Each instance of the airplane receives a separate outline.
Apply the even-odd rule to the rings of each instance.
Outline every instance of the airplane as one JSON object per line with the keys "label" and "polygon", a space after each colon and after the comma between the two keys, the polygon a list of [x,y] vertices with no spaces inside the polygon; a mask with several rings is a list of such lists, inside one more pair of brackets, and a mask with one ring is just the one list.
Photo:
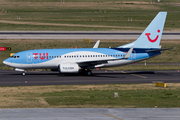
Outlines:
{"label": "airplane", "polygon": [[148,26],[143,32],[138,39],[131,43],[121,46],[119,46],[115,48],[98,48],[100,40],[95,44],[93,48],[79,48],[73,49],[75,48],[57,49],[46,49],[28,50],[20,52],[17,53],[3,61],[4,64],[11,67],[15,68],[15,71],[21,71],[23,76],[25,75],[26,71],[25,69],[48,69],[59,71],[59,73],[80,73],[83,75],[92,75],[91,69],[100,68],[120,66],[129,64],[148,59],[156,56],[161,54],[161,51],[165,50],[169,50],[167,49],[161,49],[160,42],[167,14],[167,12],[159,12],[156,16]]}

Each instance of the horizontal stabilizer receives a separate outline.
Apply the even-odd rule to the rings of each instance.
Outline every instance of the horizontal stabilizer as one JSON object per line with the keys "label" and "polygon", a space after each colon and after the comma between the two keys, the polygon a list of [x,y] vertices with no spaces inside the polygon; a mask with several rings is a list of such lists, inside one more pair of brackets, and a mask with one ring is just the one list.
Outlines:
{"label": "horizontal stabilizer", "polygon": [[146,50],[146,52],[154,52],[167,50],[173,49],[175,48],[165,48],[167,49],[163,49],[151,50]]}

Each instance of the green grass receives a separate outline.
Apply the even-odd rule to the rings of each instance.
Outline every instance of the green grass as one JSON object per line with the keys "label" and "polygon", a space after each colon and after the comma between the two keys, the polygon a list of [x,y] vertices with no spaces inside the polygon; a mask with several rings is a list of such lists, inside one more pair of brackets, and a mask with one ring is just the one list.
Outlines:
{"label": "green grass", "polygon": [[[78,106],[83,105],[88,105],[105,106],[107,105],[112,107],[115,106],[127,107],[128,106],[138,108],[151,108],[155,106],[155,105],[159,105],[157,106],[161,108],[180,107],[180,101],[179,103],[180,98],[179,89],[175,90],[168,90],[162,89],[160,90],[115,90],[115,91],[119,93],[119,97],[118,98],[114,98],[113,96],[114,90],[97,90],[81,91],[70,91],[56,92],[52,92],[41,94],[49,104],[54,106],[63,105],[74,105]],[[171,101],[172,102],[167,102],[167,101]]]}
{"label": "green grass", "polygon": [[[53,31],[108,31],[131,30],[144,30],[150,22],[155,16],[159,11],[168,11],[167,22],[166,20],[165,30],[169,30],[174,31],[179,30],[180,26],[179,20],[180,18],[180,7],[171,5],[158,3],[156,4],[151,4],[147,1],[143,2],[143,0],[132,0],[130,2],[123,0],[115,0],[111,1],[105,0],[97,0],[99,1],[91,0],[66,0],[66,3],[60,3],[60,1],[55,0],[49,1],[51,0],[40,0],[36,1],[26,0],[10,0],[6,1],[4,0],[2,4],[0,4],[2,12],[0,12],[0,20],[11,21],[27,22],[42,23],[54,23],[69,24],[73,26],[68,27],[64,26],[42,25],[43,26],[37,25],[25,25],[13,24],[1,23],[1,27],[0,30],[20,30],[24,31],[31,30],[44,31],[48,30]],[[115,28],[103,27],[105,28],[98,27],[99,25],[110,26],[119,26],[119,28]],[[81,25],[93,25],[93,27],[80,27],[82,26],[76,27],[72,24]],[[163,3],[170,2],[180,2],[175,0],[171,1],[167,1],[167,0]],[[21,20],[17,20],[17,16],[21,16]],[[134,21],[128,21],[128,18],[132,18]],[[127,2],[130,3],[132,2],[134,4],[127,4]],[[26,3],[30,1],[32,3]],[[7,10],[7,13],[4,12]]]}
{"label": "green grass", "polygon": [[[70,107],[89,108],[87,107],[94,108],[103,107],[105,108],[109,107],[114,108],[122,108],[120,107],[127,108],[153,108],[156,104],[160,108],[176,108],[180,107],[180,96],[179,89],[180,83],[167,83],[167,88],[155,87],[155,84],[118,84],[96,85],[66,85],[44,86],[24,86],[4,87],[0,87],[0,108],[55,108]],[[119,96],[115,97],[113,96],[114,92],[117,92]]]}

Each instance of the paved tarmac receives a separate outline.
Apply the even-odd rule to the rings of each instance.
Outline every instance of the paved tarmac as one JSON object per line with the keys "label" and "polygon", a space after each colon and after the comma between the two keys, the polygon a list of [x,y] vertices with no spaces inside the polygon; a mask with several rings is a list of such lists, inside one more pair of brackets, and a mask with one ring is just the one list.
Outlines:
{"label": "paved tarmac", "polygon": [[128,83],[150,83],[154,82],[159,81],[167,83],[179,83],[180,81],[180,71],[115,71],[97,70],[92,70],[93,76],[83,76],[75,74],[59,74],[58,72],[44,71],[43,72],[29,71],[25,74],[27,75],[22,77],[21,72],[18,72],[10,70],[0,70],[0,86],[25,86],[44,85],[69,85],[88,84],[107,84]]}
{"label": "paved tarmac", "polygon": [[3,120],[180,120],[180,109],[178,108],[38,108],[36,109],[0,109],[0,119]]}
{"label": "paved tarmac", "polygon": [[[0,31],[0,39],[136,39],[140,36],[143,31]],[[180,39],[180,32],[178,31],[165,31],[164,33],[163,31],[162,39]]]}

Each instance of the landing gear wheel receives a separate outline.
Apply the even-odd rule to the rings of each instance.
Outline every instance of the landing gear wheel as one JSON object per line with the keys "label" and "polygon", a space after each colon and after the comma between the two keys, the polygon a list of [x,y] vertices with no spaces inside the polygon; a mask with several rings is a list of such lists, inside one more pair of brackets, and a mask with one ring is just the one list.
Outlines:
{"label": "landing gear wheel", "polygon": [[25,76],[25,72],[24,73],[23,71],[22,76]]}
{"label": "landing gear wheel", "polygon": [[89,76],[93,75],[92,74],[91,70],[81,69],[81,73],[80,71],[81,75]]}
{"label": "landing gear wheel", "polygon": [[93,75],[92,74],[91,70],[87,70],[87,75],[89,76]]}

